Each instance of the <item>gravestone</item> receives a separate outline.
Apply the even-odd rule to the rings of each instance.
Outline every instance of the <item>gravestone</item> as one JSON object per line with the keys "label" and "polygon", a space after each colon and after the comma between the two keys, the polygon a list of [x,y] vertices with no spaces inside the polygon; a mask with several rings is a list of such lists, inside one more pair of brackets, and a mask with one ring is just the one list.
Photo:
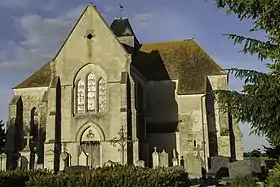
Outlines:
{"label": "gravestone", "polygon": [[152,154],[153,168],[155,168],[159,166],[159,154],[156,149],[158,148],[154,147],[154,152]]}
{"label": "gravestone", "polygon": [[136,162],[136,166],[141,167],[145,167],[145,161],[143,160],[139,160]]}
{"label": "gravestone", "polygon": [[110,160],[109,160],[103,164],[105,165],[103,166],[107,167],[111,167],[116,165],[118,164]]}
{"label": "gravestone", "polygon": [[83,166],[77,165],[75,166],[70,166],[66,168],[65,167],[65,172],[68,173],[82,173],[89,169],[89,167],[87,166]]}
{"label": "gravestone", "polygon": [[159,166],[166,167],[170,166],[169,165],[168,160],[168,153],[165,152],[165,150],[163,150],[162,153],[159,154]]}
{"label": "gravestone", "polygon": [[7,157],[5,153],[1,153],[3,154],[0,154],[0,171],[6,171]]}
{"label": "gravestone", "polygon": [[177,154],[175,149],[173,149],[173,155],[172,162],[172,166],[177,166],[180,164],[178,163],[179,161],[177,157]]}
{"label": "gravestone", "polygon": [[67,161],[68,157],[68,153],[66,152],[62,152],[60,155],[60,170],[62,171],[66,169],[66,167],[68,167],[70,166],[66,164],[68,164]]}
{"label": "gravestone", "polygon": [[29,160],[24,156],[20,156],[19,161],[18,159],[18,163],[19,169],[24,170],[29,170]]}
{"label": "gravestone", "polygon": [[32,168],[36,169],[37,167],[38,162],[38,158],[37,154],[34,154],[34,158],[35,156],[34,161],[35,159],[34,163],[34,167]]}
{"label": "gravestone", "polygon": [[44,169],[43,164],[37,164],[36,167],[36,169]]}
{"label": "gravestone", "polygon": [[180,162],[180,166],[184,168],[185,165],[184,156],[181,156]]}
{"label": "gravestone", "polygon": [[253,175],[253,173],[261,173],[261,160],[257,158],[249,158],[249,159],[237,161],[236,162],[228,163],[228,167],[229,173],[230,178],[235,178],[240,176],[240,177],[244,176]]}
{"label": "gravestone", "polygon": [[186,156],[184,158],[185,162],[185,166],[184,167],[186,170],[190,175],[191,176],[197,177],[201,177],[202,160],[202,158],[198,156],[196,156],[190,153],[191,154],[186,154]]}
{"label": "gravestone", "polygon": [[223,177],[228,176],[228,164],[230,160],[229,160],[230,158],[229,157],[219,156],[214,156],[216,157],[211,157],[211,168],[209,172],[210,173],[215,174],[215,176],[219,177]]}

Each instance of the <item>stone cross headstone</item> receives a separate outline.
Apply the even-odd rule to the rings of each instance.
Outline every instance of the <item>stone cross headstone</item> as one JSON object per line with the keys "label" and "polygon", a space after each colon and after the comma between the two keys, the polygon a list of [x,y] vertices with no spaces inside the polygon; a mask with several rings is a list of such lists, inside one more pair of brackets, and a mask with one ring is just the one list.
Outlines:
{"label": "stone cross headstone", "polygon": [[159,154],[159,166],[168,167],[169,166],[168,159],[168,153],[165,152],[165,150],[163,150],[162,153]]}
{"label": "stone cross headstone", "polygon": [[2,153],[0,156],[0,171],[6,171],[7,157],[5,153]]}
{"label": "stone cross headstone", "polygon": [[136,164],[137,166],[141,167],[145,167],[145,161],[143,160],[138,160]]}
{"label": "stone cross headstone", "polygon": [[172,164],[174,166],[178,166],[179,163],[178,162],[177,153],[176,155],[176,151],[177,150],[173,149],[173,153]]}
{"label": "stone cross headstone", "polygon": [[155,168],[159,166],[159,152],[158,154],[157,149],[158,148],[154,147],[154,152],[152,154],[153,168]]}
{"label": "stone cross headstone", "polygon": [[24,138],[26,141],[26,146],[24,147],[24,151],[30,151],[30,141],[33,137],[34,136],[30,136],[29,132],[27,136],[24,136]]}

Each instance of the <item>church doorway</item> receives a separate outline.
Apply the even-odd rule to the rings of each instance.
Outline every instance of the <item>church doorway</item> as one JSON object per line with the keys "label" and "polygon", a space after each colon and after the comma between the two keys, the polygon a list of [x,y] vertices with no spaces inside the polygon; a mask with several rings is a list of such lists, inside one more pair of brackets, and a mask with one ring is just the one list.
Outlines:
{"label": "church doorway", "polygon": [[82,150],[86,156],[86,164],[90,169],[92,168],[99,167],[100,165],[100,142],[98,141],[85,141],[81,142],[81,146],[80,144]]}
{"label": "church doorway", "polygon": [[79,156],[79,165],[83,165],[89,167],[89,168],[93,168],[101,166],[101,147],[100,140],[101,142],[101,137],[97,129],[92,126],[91,126],[85,130],[81,137],[80,142],[80,148],[81,152]]}

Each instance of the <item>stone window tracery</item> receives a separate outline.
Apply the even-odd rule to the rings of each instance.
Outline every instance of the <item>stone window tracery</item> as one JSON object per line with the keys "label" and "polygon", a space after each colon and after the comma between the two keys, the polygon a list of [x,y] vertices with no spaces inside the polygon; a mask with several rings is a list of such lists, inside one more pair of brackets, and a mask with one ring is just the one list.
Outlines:
{"label": "stone window tracery", "polygon": [[90,72],[86,78],[83,78],[87,80],[85,81],[82,79],[77,82],[77,94],[76,92],[77,98],[76,104],[77,106],[77,113],[85,113],[86,111],[91,112],[103,112],[105,111],[106,103],[106,81],[103,77],[99,76],[92,72]]}
{"label": "stone window tracery", "polygon": [[106,97],[105,92],[105,79],[101,77],[99,80],[98,85],[98,100],[99,98],[98,105],[98,110],[99,112],[103,112],[105,109],[106,98],[104,97]]}
{"label": "stone window tracery", "polygon": [[85,108],[85,83],[81,80],[79,80],[77,84],[77,112],[79,113],[83,113]]}
{"label": "stone window tracery", "polygon": [[87,85],[87,110],[90,111],[95,111],[96,105],[96,77],[94,73],[90,73],[88,76]]}

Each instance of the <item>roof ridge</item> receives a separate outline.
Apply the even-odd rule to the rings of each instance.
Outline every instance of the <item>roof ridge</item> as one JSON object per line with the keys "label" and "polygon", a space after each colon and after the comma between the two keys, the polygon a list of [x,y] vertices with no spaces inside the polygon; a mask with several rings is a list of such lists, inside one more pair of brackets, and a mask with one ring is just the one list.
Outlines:
{"label": "roof ridge", "polygon": [[195,40],[192,38],[187,38],[189,39],[176,40],[162,41],[155,42],[145,43],[141,43],[145,45],[162,44],[175,43],[177,43],[186,41]]}

